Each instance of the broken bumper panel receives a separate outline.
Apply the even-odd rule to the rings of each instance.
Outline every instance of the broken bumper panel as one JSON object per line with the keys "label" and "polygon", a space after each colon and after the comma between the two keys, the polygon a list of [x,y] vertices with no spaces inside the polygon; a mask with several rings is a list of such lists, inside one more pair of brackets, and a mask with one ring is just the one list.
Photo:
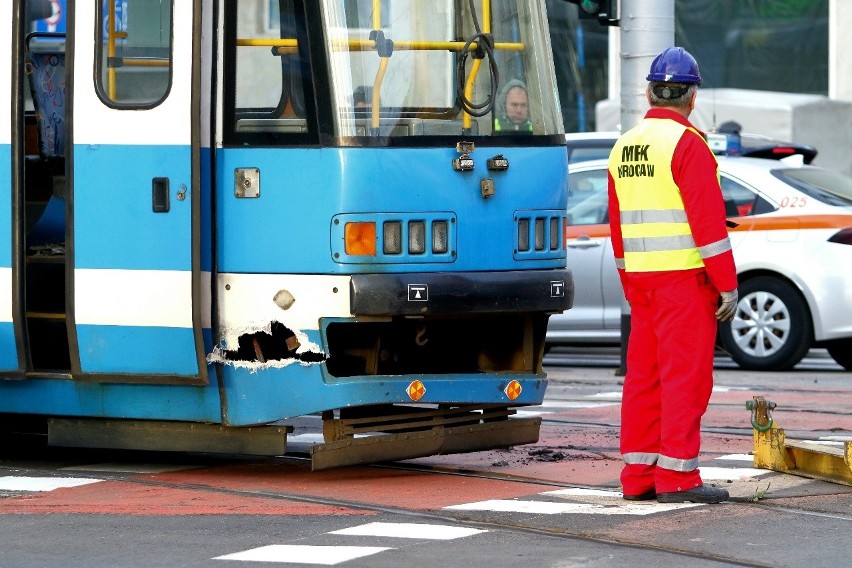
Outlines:
{"label": "broken bumper panel", "polygon": [[360,316],[381,316],[447,314],[474,312],[484,313],[529,312],[557,313],[572,308],[574,285],[570,269],[496,272],[386,274],[360,274],[351,276],[350,297],[352,315]]}

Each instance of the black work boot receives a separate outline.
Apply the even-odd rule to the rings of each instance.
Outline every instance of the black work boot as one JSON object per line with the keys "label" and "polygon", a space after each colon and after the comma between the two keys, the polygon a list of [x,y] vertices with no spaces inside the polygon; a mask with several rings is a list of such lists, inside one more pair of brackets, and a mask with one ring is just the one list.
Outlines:
{"label": "black work boot", "polygon": [[658,493],[656,497],[658,502],[663,503],[684,503],[688,502],[697,503],[719,503],[729,499],[729,494],[727,490],[703,485],[689,490],[676,492],[662,493]]}

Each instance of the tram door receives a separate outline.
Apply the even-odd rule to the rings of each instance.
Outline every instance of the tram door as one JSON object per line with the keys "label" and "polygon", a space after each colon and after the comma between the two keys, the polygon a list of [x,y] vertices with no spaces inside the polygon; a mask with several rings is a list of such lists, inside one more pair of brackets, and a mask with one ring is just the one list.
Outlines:
{"label": "tram door", "polygon": [[[200,110],[193,107],[192,87],[200,55],[193,39],[194,16],[200,13],[200,0],[132,0],[97,2],[79,0],[74,3],[75,50],[73,68],[73,141],[71,251],[73,257],[72,312],[72,374],[96,375],[108,380],[117,375],[145,376],[158,380],[206,382],[197,298],[200,292],[198,257],[198,190],[193,174],[192,122]],[[96,42],[91,43],[94,28]]]}
{"label": "tram door", "polygon": [[[13,273],[12,268],[13,248],[12,202],[11,151],[12,138],[11,103],[11,88],[7,81],[0,81],[0,158],[0,371],[19,370],[19,363],[13,321]],[[1,25],[0,33],[0,76],[7,78],[11,76],[14,54],[16,50],[12,50],[12,25]],[[15,21],[12,15],[13,3],[5,2],[0,7],[0,21],[7,22]]]}

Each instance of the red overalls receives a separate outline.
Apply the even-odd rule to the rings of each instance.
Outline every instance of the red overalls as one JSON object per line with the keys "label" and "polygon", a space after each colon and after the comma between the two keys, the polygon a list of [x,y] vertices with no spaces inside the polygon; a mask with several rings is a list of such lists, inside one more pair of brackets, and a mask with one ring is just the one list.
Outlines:
{"label": "red overalls", "polygon": [[[717,322],[715,316],[719,293],[736,289],[736,271],[725,225],[725,209],[718,180],[716,160],[704,140],[683,116],[669,109],[652,108],[641,125],[623,136],[610,155],[609,212],[613,249],[625,293],[631,308],[631,328],[622,403],[621,452],[625,463],[621,476],[624,495],[639,495],[655,489],[656,493],[680,492],[703,485],[697,468],[700,445],[700,420],[707,407],[712,389],[713,360]],[[665,143],[661,133],[683,132],[679,139]],[[671,236],[673,227],[687,227],[684,235]],[[682,247],[678,240],[692,243]],[[644,200],[652,204],[643,208]],[[619,191],[625,206],[619,202]]]}

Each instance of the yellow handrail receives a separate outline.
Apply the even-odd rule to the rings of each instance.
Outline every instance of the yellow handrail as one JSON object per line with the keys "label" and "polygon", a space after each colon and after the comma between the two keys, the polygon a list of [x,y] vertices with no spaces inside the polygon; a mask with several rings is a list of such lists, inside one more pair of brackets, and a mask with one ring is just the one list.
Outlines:
{"label": "yellow handrail", "polygon": [[[116,38],[115,21],[115,2],[109,1],[108,20],[108,60],[115,57],[116,53],[116,47],[115,42]],[[108,95],[111,100],[115,101],[117,96],[116,79],[116,72],[114,67],[109,66],[107,71],[108,77]]]}
{"label": "yellow handrail", "polygon": [[379,115],[380,111],[380,91],[383,80],[389,61],[389,57],[380,57],[380,62],[374,82],[372,94],[371,125],[373,129],[378,129],[380,125]]}
{"label": "yellow handrail", "polygon": [[[482,61],[482,59],[474,59],[471,68],[470,74],[468,77],[465,87],[465,96],[468,101],[472,101],[473,94],[475,83]],[[463,128],[468,129],[471,127],[472,119],[471,115],[465,112],[462,118],[463,122]]]}
{"label": "yellow handrail", "polygon": [[373,21],[372,29],[377,30],[381,29],[381,0],[373,0],[372,5],[373,14],[372,15],[372,23]]}
{"label": "yellow handrail", "polygon": [[129,67],[168,67],[170,63],[168,58],[121,58],[122,65]]}
{"label": "yellow handrail", "polygon": [[[394,50],[429,50],[460,51],[466,44],[462,41],[431,41],[409,40],[394,40]],[[251,39],[237,39],[237,46],[279,47],[279,51],[283,48],[294,48],[298,45],[296,39],[257,38]],[[376,49],[375,41],[368,39],[335,39],[331,41],[335,49],[341,49],[346,48],[350,51],[363,51]],[[522,51],[526,48],[523,42],[500,42],[494,44],[494,50],[513,51]],[[479,45],[475,42],[471,44],[470,49],[475,50]]]}
{"label": "yellow handrail", "polygon": [[[482,58],[475,58],[472,64],[471,70],[465,85],[465,97],[467,101],[472,101],[474,96],[475,84],[482,62]],[[490,0],[482,0],[483,33],[490,34],[491,30],[490,5]],[[472,124],[472,116],[468,113],[466,108],[463,108],[464,112],[462,119],[463,129],[470,129]],[[478,49],[478,44],[475,42],[471,44],[470,49],[474,50]],[[523,43],[513,44],[514,45],[519,45],[523,51]],[[494,49],[500,49],[495,43]]]}
{"label": "yellow handrail", "polygon": [[483,20],[483,33],[489,34],[491,31],[490,5],[490,0],[483,0],[482,4]]}
{"label": "yellow handrail", "polygon": [[237,39],[236,46],[250,46],[273,47],[298,47],[298,40],[294,38],[243,38],[241,39]]}

